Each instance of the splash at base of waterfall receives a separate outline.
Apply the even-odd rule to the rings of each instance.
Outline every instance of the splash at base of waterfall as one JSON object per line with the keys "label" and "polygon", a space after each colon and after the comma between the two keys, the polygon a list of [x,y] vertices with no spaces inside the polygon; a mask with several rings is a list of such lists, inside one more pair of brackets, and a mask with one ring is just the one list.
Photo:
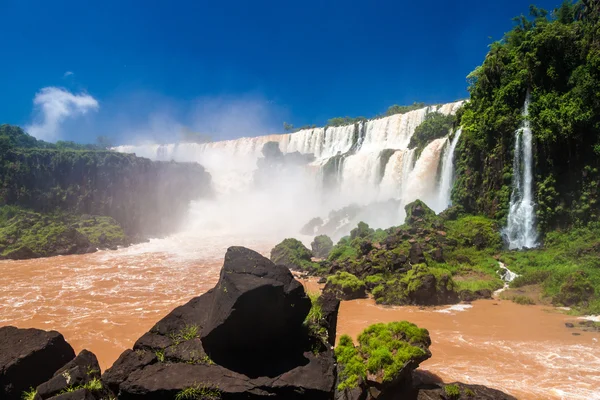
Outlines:
{"label": "splash at base of waterfall", "polygon": [[496,290],[493,294],[493,298],[498,298],[500,294],[508,289],[510,284],[513,280],[519,276],[515,273],[511,271],[506,267],[504,263],[498,261],[499,269],[498,273],[504,284],[503,288]]}

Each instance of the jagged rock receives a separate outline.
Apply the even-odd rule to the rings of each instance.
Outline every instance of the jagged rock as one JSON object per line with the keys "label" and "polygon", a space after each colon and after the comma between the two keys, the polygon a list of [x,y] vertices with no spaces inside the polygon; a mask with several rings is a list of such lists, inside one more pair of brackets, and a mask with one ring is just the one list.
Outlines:
{"label": "jagged rock", "polygon": [[459,297],[461,301],[469,302],[474,301],[478,299],[488,299],[492,298],[492,291],[488,289],[481,289],[474,291],[469,290],[465,289],[459,292]]}
{"label": "jagged rock", "polygon": [[64,391],[69,387],[75,387],[82,386],[95,378],[100,379],[100,367],[96,356],[92,353],[86,350],[82,350],[75,358],[56,371],[51,379],[41,384],[37,388],[37,394],[39,398],[45,400],[57,395]]}
{"label": "jagged rock", "polygon": [[333,241],[328,236],[324,235],[320,235],[316,237],[312,243],[311,242],[311,247],[313,255],[318,258],[324,259],[328,257],[333,247]]}
{"label": "jagged rock", "polygon": [[[335,380],[335,365],[333,353],[318,337],[312,336],[303,324],[311,304],[301,284],[294,280],[288,269],[276,265],[256,252],[240,247],[228,249],[218,285],[206,293],[175,309],[135,343],[134,350],[127,350],[101,378],[122,399],[172,399],[182,390],[198,385],[206,385],[206,389],[218,393],[224,399],[268,398],[330,400]],[[328,324],[328,340],[335,336],[335,315],[338,303],[325,297],[321,301],[324,319]]]}
{"label": "jagged rock", "polygon": [[312,264],[311,260],[313,255],[309,249],[305,247],[303,243],[296,239],[292,238],[287,238],[273,248],[270,254],[270,258],[273,263],[284,266],[292,270],[298,270],[303,271],[312,269]]}
{"label": "jagged rock", "polygon": [[318,279],[317,283],[320,284],[325,284],[327,280],[325,277],[322,277]]}
{"label": "jagged rock", "polygon": [[267,359],[271,355],[284,354],[298,337],[298,332],[312,305],[305,293],[302,285],[294,279],[288,269],[276,265],[256,252],[240,247],[230,247],[225,256],[225,260],[214,295],[214,304],[204,325],[201,337],[204,348],[214,361],[225,366],[239,363],[243,357],[255,364],[254,355]]}
{"label": "jagged rock", "polygon": [[9,252],[4,255],[3,258],[7,259],[18,260],[23,260],[27,259],[36,258],[40,256],[34,252],[29,248],[25,246],[23,246],[19,248]]}
{"label": "jagged rock", "polygon": [[52,377],[53,373],[75,357],[74,351],[61,334],[55,331],[45,331],[37,329],[20,329],[10,326],[0,328],[0,398],[4,400],[16,400],[21,399],[22,392],[38,385]]}
{"label": "jagged rock", "polygon": [[[498,390],[479,385],[466,384],[459,382],[447,383],[443,383],[438,380],[433,380],[427,374],[418,370],[413,373],[412,385],[402,388],[393,393],[389,393],[380,399],[389,400],[400,398],[410,400],[438,400],[442,399],[449,400],[465,400],[469,399],[484,400],[516,400],[516,398]],[[451,399],[446,395],[445,387],[451,385],[457,387],[460,394],[459,397]]]}
{"label": "jagged rock", "polygon": [[420,245],[416,242],[411,244],[411,247],[409,253],[410,261],[412,265],[421,264],[426,262],[423,251]]}
{"label": "jagged rock", "polygon": [[323,326],[327,329],[328,337],[328,343],[332,346],[336,345],[335,344],[337,328],[337,320],[340,302],[335,295],[329,292],[324,292],[319,298],[319,303],[321,307],[322,313]]}
{"label": "jagged rock", "polygon": [[317,217],[312,219],[301,228],[300,233],[304,235],[311,236],[315,234],[318,230],[324,223],[324,221],[319,217]]}
{"label": "jagged rock", "polygon": [[339,272],[332,276],[328,277],[327,282],[323,290],[323,293],[330,293],[340,300],[351,300],[366,297],[366,287],[365,283],[354,275],[344,271],[345,272]]}

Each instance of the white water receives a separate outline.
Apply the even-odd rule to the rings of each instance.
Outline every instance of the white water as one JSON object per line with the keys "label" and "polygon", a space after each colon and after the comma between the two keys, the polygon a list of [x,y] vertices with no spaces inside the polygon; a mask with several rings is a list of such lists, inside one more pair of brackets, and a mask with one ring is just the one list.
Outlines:
{"label": "white water", "polygon": [[[438,106],[432,106],[410,112],[346,126],[306,129],[290,134],[272,135],[202,144],[184,144],[120,146],[115,150],[162,161],[188,161],[201,163],[211,174],[218,201],[209,204],[205,201],[196,204],[196,212],[190,222],[199,229],[233,229],[251,232],[258,229],[284,235],[295,234],[302,225],[315,216],[325,217],[330,211],[355,203],[364,205],[377,201],[398,199],[403,205],[417,198],[439,211],[446,207],[440,204],[440,198],[445,198],[451,186],[452,172],[452,153],[448,148],[442,157],[442,153],[448,142],[448,138],[436,139],[428,145],[416,161],[414,151],[407,148],[417,126],[421,124],[428,113],[436,111],[446,114],[455,113],[462,101]],[[253,175],[264,144],[270,141],[277,141],[283,153],[297,152],[315,155],[315,161],[304,170],[282,171],[280,176],[260,191],[253,187]],[[352,148],[354,152],[339,160],[337,171],[339,187],[323,188],[323,168],[333,156],[348,153]],[[400,214],[392,219],[363,217],[373,226],[382,228],[401,223],[404,216]],[[444,178],[440,187],[438,173],[441,169],[450,179]],[[449,147],[456,146],[457,134]],[[382,159],[382,154],[391,155],[388,159]],[[445,167],[439,169],[442,158]]]}
{"label": "white water", "polygon": [[437,214],[451,205],[451,194],[454,181],[454,158],[455,150],[461,135],[463,129],[459,129],[455,134],[450,145],[446,147],[442,163],[442,169],[440,183],[438,193],[438,202],[432,207]]}
{"label": "white water", "polygon": [[510,249],[533,248],[537,246],[537,233],[535,227],[535,203],[533,197],[533,166],[532,133],[529,120],[527,119],[530,100],[528,93],[524,106],[523,115],[525,119],[521,128],[515,134],[515,145],[513,167],[513,188],[509,207],[508,224],[504,231]]}
{"label": "white water", "polygon": [[503,288],[497,290],[493,293],[493,297],[496,298],[503,292],[508,289],[510,284],[513,280],[519,276],[519,275],[513,272],[506,267],[504,263],[498,262],[500,270],[499,269],[498,273],[501,279],[505,282]]}

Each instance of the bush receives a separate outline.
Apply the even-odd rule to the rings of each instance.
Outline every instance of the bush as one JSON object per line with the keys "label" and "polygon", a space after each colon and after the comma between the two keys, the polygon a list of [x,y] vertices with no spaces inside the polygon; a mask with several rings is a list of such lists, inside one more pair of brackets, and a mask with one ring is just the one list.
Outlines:
{"label": "bush", "polygon": [[435,139],[443,137],[449,134],[452,128],[456,118],[454,115],[447,115],[437,112],[433,112],[426,115],[425,120],[416,128],[414,133],[411,138],[409,145],[409,149],[416,148],[416,156],[418,156],[427,145],[429,143]]}
{"label": "bush", "polygon": [[567,306],[576,305],[584,302],[588,302],[595,293],[595,289],[587,278],[587,274],[583,271],[576,271],[568,276],[566,280],[562,285],[558,296],[556,300],[561,304]]}
{"label": "bush", "polygon": [[447,398],[452,400],[457,399],[460,397],[460,390],[458,386],[454,384],[450,385],[446,385],[444,388],[444,391]]}
{"label": "bush", "polygon": [[534,305],[535,303],[532,299],[526,296],[521,295],[517,295],[511,298],[511,300],[515,303],[522,305]]}

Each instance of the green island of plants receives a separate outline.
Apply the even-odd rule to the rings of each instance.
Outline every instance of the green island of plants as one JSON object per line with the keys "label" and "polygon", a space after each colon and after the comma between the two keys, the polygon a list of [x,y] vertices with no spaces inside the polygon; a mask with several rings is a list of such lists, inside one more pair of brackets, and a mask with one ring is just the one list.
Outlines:
{"label": "green island of plants", "polygon": [[335,355],[340,367],[339,390],[350,389],[357,387],[361,381],[370,380],[385,383],[390,383],[398,379],[402,378],[408,364],[412,364],[408,370],[414,369],[421,362],[429,358],[431,354],[428,349],[431,343],[428,331],[406,321],[386,323],[381,323],[370,326],[361,333],[358,338],[358,346],[353,341],[347,334],[340,337],[339,343],[335,349]]}

